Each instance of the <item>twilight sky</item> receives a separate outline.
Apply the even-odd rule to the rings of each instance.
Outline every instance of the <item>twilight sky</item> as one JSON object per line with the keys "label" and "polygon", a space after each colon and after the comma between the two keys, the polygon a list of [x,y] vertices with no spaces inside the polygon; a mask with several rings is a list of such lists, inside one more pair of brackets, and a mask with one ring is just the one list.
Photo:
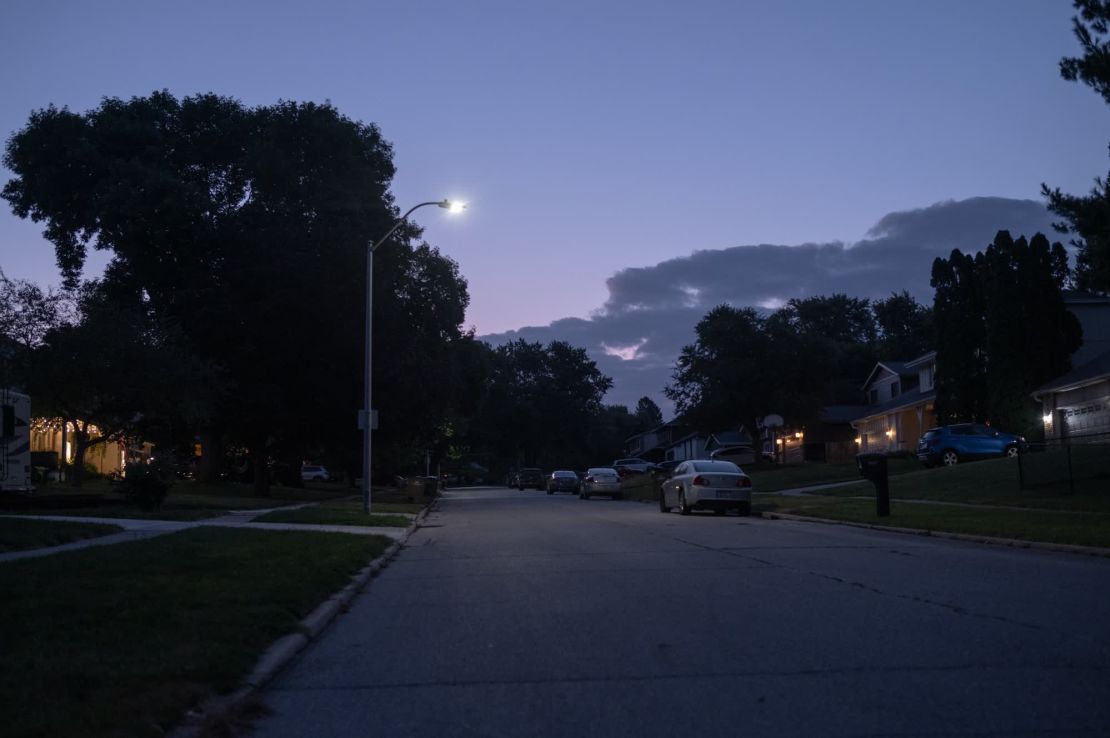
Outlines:
{"label": "twilight sky", "polygon": [[[315,1],[5,0],[0,7],[0,137],[22,127],[31,111],[51,103],[84,112],[105,96],[128,97],[166,88],[179,97],[209,90],[260,105],[283,99],[330,101],[351,118],[376,122],[395,147],[397,205],[445,197],[469,199],[471,211],[457,219],[431,209],[419,214],[427,239],[459,262],[473,297],[467,320],[483,335],[576,318],[593,324],[638,302],[690,311],[711,300],[748,304],[863,285],[862,281],[790,280],[821,259],[850,261],[857,270],[882,262],[869,291],[882,295],[921,282],[919,258],[901,262],[882,247],[899,241],[879,221],[917,214],[913,232],[930,232],[925,220],[969,250],[986,246],[996,229],[1049,220],[1036,212],[1041,181],[1083,193],[1106,167],[1110,112],[1090,89],[1059,79],[1058,59],[1077,53],[1067,0],[747,0],[634,0]],[[0,266],[9,276],[56,283],[53,255],[34,224],[19,221],[5,209],[0,214]],[[594,355],[603,355],[602,342],[627,358],[644,331],[590,338]],[[762,244],[763,253],[737,267],[735,247]],[[731,281],[701,285],[698,269]],[[662,279],[677,273],[687,290]],[[974,223],[966,233],[951,231],[961,222]]]}

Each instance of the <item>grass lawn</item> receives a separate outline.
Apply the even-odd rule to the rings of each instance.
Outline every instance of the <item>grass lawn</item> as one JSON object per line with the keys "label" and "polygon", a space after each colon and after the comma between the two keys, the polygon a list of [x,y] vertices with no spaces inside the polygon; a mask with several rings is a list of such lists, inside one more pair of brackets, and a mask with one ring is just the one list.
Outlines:
{"label": "grass lawn", "polygon": [[[339,485],[319,484],[299,489],[272,485],[268,498],[255,496],[251,485],[232,483],[211,484],[193,481],[179,481],[173,484],[161,509],[153,512],[142,511],[116,492],[106,480],[92,480],[78,489],[59,485],[40,488],[39,495],[43,500],[42,506],[36,506],[34,497],[17,500],[20,509],[11,512],[48,515],[52,514],[97,517],[108,517],[189,521],[221,516],[232,510],[265,509],[303,502],[316,502],[351,496],[351,489]],[[64,504],[69,497],[79,504],[71,505]]]}
{"label": "grass lawn", "polygon": [[[860,480],[859,471],[854,461],[851,462],[828,463],[812,462],[800,465],[775,465],[771,464],[752,466],[743,470],[752,478],[755,491],[772,492],[782,490],[836,482]],[[888,472],[893,477],[922,470],[922,465],[916,459],[890,458],[888,462]]]}
{"label": "grass lawn", "polygon": [[1093,546],[1110,547],[1110,519],[1099,516],[1087,516],[1061,511],[1023,511],[980,509],[939,504],[932,505],[893,501],[890,517],[878,518],[873,501],[837,499],[824,496],[812,497],[761,496],[755,500],[756,511],[773,511],[831,519],[925,530],[972,534],[1013,539]]}
{"label": "grass lawn", "polygon": [[[890,490],[892,499],[918,499],[979,504],[1037,508],[1049,510],[1068,510],[1110,513],[1110,481],[1103,479],[1076,480],[1075,494],[1070,493],[1066,481],[1023,490],[1019,487],[1017,459],[992,459],[946,467],[925,469],[890,477]],[[873,496],[875,487],[867,481],[857,486],[835,488],[822,491],[822,495],[846,497],[862,495]]]}
{"label": "grass lawn", "polygon": [[361,499],[348,499],[322,503],[318,505],[292,510],[279,510],[254,518],[254,522],[275,523],[295,523],[341,525],[406,527],[411,523],[411,519],[402,515],[381,513],[403,511],[389,508],[412,507],[412,505],[393,503],[371,504],[372,514],[366,515],[362,509]]}
{"label": "grass lawn", "polygon": [[112,525],[58,521],[49,521],[0,517],[0,553],[54,546],[90,538],[94,538],[122,531],[118,526]]}
{"label": "grass lawn", "polygon": [[206,528],[190,530],[148,540],[65,553],[0,565],[0,592],[5,593],[0,615],[0,710],[5,717],[5,736],[155,736],[179,720],[186,710],[208,695],[233,691],[269,644],[282,635],[295,630],[300,619],[349,581],[350,576],[391,545],[386,537],[302,532],[279,532]]}

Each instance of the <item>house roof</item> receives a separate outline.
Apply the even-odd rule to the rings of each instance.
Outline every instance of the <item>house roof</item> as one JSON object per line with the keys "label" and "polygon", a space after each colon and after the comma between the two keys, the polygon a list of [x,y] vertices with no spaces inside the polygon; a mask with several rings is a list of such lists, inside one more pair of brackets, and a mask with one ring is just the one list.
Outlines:
{"label": "house roof", "polygon": [[891,412],[903,409],[935,399],[936,395],[935,389],[922,392],[919,388],[900,395],[887,402],[880,405],[866,407],[863,413],[853,419],[853,423],[872,417],[887,414]]}
{"label": "house roof", "polygon": [[724,446],[746,444],[752,444],[752,437],[745,431],[740,431],[726,430],[710,434],[709,438],[713,440],[720,446]]}
{"label": "house roof", "polygon": [[937,351],[933,350],[926,353],[912,360],[908,361],[905,365],[907,369],[915,369],[936,360]]}
{"label": "house roof", "polygon": [[885,369],[896,375],[908,377],[916,376],[917,372],[906,367],[913,362],[897,361],[879,361],[875,366],[860,389],[866,389],[873,381],[877,372],[881,369]]}
{"label": "house roof", "polygon": [[1058,378],[1051,381],[1031,393],[1034,398],[1039,400],[1045,394],[1079,388],[1091,384],[1110,378],[1110,351],[1106,351],[1093,359]]}
{"label": "house roof", "polygon": [[706,438],[703,434],[696,432],[692,432],[673,441],[665,447],[668,449],[673,448],[680,445],[693,438]]}

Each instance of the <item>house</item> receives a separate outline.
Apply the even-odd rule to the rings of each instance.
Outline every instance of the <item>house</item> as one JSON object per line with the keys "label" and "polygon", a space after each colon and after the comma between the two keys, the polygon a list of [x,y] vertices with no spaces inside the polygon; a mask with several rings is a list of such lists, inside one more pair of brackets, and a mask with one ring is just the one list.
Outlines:
{"label": "house", "polygon": [[708,452],[707,447],[708,439],[704,434],[694,432],[681,437],[672,442],[665,450],[665,461],[683,461],[693,459],[701,459],[708,458]]}
{"label": "house", "polygon": [[1070,440],[1090,442],[1110,442],[1110,297],[1079,291],[1063,291],[1065,306],[1077,317],[1083,329],[1083,345],[1071,356],[1072,370],[1036,389],[1032,394],[1033,398],[1042,404],[1045,435],[1047,442]]}
{"label": "house", "polygon": [[[74,431],[71,423],[66,423],[59,419],[33,418],[31,424],[30,442],[31,452],[41,459],[52,453],[54,462],[42,466],[56,471],[60,465],[72,464],[75,457]],[[129,447],[125,442],[110,440],[89,447],[86,451],[84,460],[86,465],[90,465],[99,474],[106,475],[120,473],[125,469],[128,463],[138,457],[149,457],[152,446],[145,442],[139,447]],[[94,434],[99,435],[93,428]]]}
{"label": "house", "polygon": [[640,458],[650,462],[657,463],[666,459],[666,450],[671,444],[687,430],[678,420],[672,420],[658,426],[629,437],[625,440],[624,447],[626,456]]}
{"label": "house", "polygon": [[1110,349],[1093,359],[1039,388],[1032,393],[1034,399],[1042,403],[1046,441],[1050,442],[1068,440],[1105,443],[1110,441]]}
{"label": "house", "polygon": [[869,407],[860,405],[832,405],[823,407],[817,420],[807,425],[804,434],[804,457],[806,461],[841,462],[854,460],[857,449],[856,439],[858,434],[852,425],[853,421],[869,413]]}
{"label": "house", "polygon": [[1110,297],[1074,290],[1065,290],[1062,294],[1065,306],[1079,320],[1083,333],[1083,344],[1071,357],[1071,366],[1076,367],[1084,365],[1110,350]]}
{"label": "house", "polygon": [[858,434],[856,439],[860,451],[915,451],[917,442],[925,430],[936,425],[935,398],[936,351],[932,351],[911,361],[881,361],[877,363],[862,387],[868,400],[866,411],[850,423]]}

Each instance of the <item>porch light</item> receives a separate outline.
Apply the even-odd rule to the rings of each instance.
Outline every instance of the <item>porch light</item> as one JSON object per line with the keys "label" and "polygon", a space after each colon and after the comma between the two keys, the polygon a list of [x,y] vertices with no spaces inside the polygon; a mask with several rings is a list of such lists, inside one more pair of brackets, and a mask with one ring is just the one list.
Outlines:
{"label": "porch light", "polygon": [[1051,425],[1052,423],[1052,415],[1050,414],[1045,414],[1043,417],[1043,422],[1047,425]]}

